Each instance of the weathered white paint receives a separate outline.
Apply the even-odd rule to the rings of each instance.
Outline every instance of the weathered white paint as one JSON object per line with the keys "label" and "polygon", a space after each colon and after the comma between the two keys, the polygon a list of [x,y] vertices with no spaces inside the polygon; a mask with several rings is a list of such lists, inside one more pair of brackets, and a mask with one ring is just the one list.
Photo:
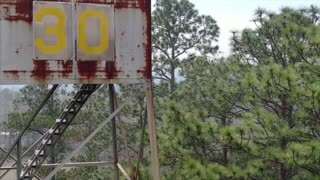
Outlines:
{"label": "weathered white paint", "polygon": [[[111,37],[110,41],[114,41],[113,45],[114,58],[111,52],[106,52],[103,56],[97,57],[86,57],[82,59],[80,51],[75,57],[77,47],[71,46],[73,54],[70,59],[70,54],[65,52],[55,57],[42,54],[34,51],[33,34],[39,32],[33,31],[34,26],[30,16],[35,8],[32,8],[32,0],[0,0],[0,84],[74,84],[78,83],[82,84],[87,83],[140,83],[147,79],[151,79],[151,60],[149,56],[151,49],[149,33],[150,27],[150,19],[144,9],[139,7],[141,4],[137,1],[118,1],[123,4],[114,5],[112,1],[105,2],[110,7],[114,7],[114,17],[112,17],[114,24],[114,38]],[[75,27],[69,31],[76,32],[76,24],[69,25]],[[92,23],[92,28],[98,28],[98,23]],[[68,37],[68,39],[76,38],[76,33],[73,33],[72,37]],[[75,2],[87,2],[84,0],[72,1]],[[96,6],[92,4],[87,4],[83,6]],[[43,33],[40,27],[39,34]],[[38,59],[33,58],[38,56]],[[84,61],[77,61],[80,59]]]}

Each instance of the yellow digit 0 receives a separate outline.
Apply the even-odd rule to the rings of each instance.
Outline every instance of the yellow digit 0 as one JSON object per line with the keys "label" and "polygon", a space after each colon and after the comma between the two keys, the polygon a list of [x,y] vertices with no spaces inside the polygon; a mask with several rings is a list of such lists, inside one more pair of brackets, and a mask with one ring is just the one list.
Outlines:
{"label": "yellow digit 0", "polygon": [[55,35],[58,39],[56,44],[54,45],[47,45],[42,38],[37,38],[35,41],[35,46],[41,51],[46,54],[55,54],[59,53],[64,49],[67,47],[67,36],[65,32],[66,26],[67,25],[66,18],[63,12],[58,8],[41,8],[37,13],[35,16],[35,21],[38,22],[42,22],[43,18],[46,16],[53,16],[57,18],[58,20],[57,24],[55,25],[56,26],[46,27],[46,34],[51,35]]}
{"label": "yellow digit 0", "polygon": [[[90,55],[99,55],[103,53],[109,47],[108,30],[108,18],[103,11],[86,10],[79,15],[78,24],[78,46],[85,54]],[[86,23],[89,18],[95,18],[99,19],[100,23],[100,45],[98,46],[92,47],[87,44],[87,28]]]}

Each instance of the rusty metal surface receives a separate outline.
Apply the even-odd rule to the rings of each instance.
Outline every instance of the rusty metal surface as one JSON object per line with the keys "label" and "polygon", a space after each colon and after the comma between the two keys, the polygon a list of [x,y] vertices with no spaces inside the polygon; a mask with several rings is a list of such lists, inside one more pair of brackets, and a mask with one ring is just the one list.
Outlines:
{"label": "rusty metal surface", "polygon": [[[151,4],[150,0],[118,0],[114,2],[114,0],[77,0],[76,3],[82,3],[105,4],[112,5],[114,8],[115,52],[114,61],[97,60],[89,61],[78,61],[74,58],[68,61],[66,59],[46,60],[37,60],[33,58],[33,4],[33,0],[0,0],[0,84],[50,84],[89,83],[132,83],[141,82],[147,79],[151,79],[151,32],[150,28],[151,22]],[[71,2],[71,0],[50,1],[46,0],[44,2]]]}

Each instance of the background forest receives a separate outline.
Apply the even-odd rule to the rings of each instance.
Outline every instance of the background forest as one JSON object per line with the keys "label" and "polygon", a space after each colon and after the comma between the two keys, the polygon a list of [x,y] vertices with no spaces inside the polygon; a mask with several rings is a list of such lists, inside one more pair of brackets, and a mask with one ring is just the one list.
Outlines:
{"label": "background forest", "polygon": [[[154,96],[158,135],[158,144],[161,167],[161,175],[163,179],[316,179],[320,178],[320,11],[319,7],[313,6],[302,9],[283,8],[277,12],[272,12],[258,7],[252,18],[255,28],[232,32],[231,42],[232,52],[227,58],[219,56],[219,48],[217,40],[219,36],[219,27],[213,17],[200,14],[193,4],[187,0],[157,0],[152,15]],[[143,92],[138,92],[134,86],[119,86],[117,90],[117,98],[120,103],[125,96],[134,96],[131,103],[117,120],[119,160],[133,179],[151,179],[149,143],[147,132],[144,105]],[[93,131],[109,114],[108,86],[102,86],[87,103],[64,136],[63,140],[56,149],[56,153],[51,161],[60,162],[66,154]],[[10,92],[7,88],[0,91],[7,98],[14,96],[13,110],[1,125],[1,131],[14,133],[22,129],[36,107],[49,90],[49,86],[25,86],[17,92]],[[24,145],[27,150],[30,139],[36,139],[52,125],[79,86],[60,86],[29,130]],[[80,153],[72,162],[112,160],[111,125],[109,124]],[[113,179],[113,166],[94,167],[69,168],[59,172],[56,179]],[[44,169],[41,173],[44,177],[48,171]],[[140,148],[143,153],[138,154]]]}

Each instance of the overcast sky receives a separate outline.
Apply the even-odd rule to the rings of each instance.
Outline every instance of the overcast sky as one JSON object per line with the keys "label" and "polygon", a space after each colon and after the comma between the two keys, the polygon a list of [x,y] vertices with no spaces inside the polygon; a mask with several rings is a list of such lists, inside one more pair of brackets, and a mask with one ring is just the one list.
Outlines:
{"label": "overcast sky", "polygon": [[277,11],[283,7],[287,6],[297,8],[310,7],[310,5],[315,5],[320,6],[320,0],[190,0],[200,12],[201,14],[210,15],[217,21],[217,23],[220,28],[219,46],[224,55],[227,55],[230,51],[229,45],[230,41],[229,40],[231,35],[230,31],[235,30],[241,30],[247,27],[254,27],[254,25],[251,21],[255,10],[259,7],[269,10],[273,11]]}

